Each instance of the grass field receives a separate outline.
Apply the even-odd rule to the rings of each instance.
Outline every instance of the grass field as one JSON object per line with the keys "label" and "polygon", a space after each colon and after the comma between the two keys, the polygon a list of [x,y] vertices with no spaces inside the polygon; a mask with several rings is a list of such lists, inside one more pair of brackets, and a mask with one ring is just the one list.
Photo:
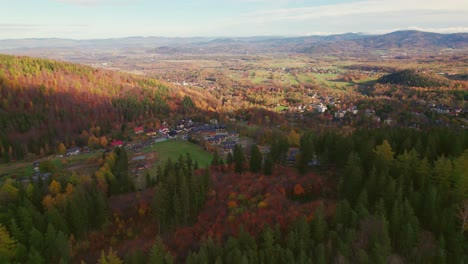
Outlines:
{"label": "grass field", "polygon": [[[32,164],[32,162],[14,162],[16,163],[2,164],[0,166],[0,180],[12,177],[22,178],[31,176],[34,172]],[[53,164],[59,169],[63,168],[63,165],[61,161],[57,159],[52,159]]]}
{"label": "grass field", "polygon": [[276,107],[276,111],[280,112],[288,109],[288,107],[287,106],[283,106],[281,105]]}
{"label": "grass field", "polygon": [[208,152],[204,150],[199,146],[190,142],[180,140],[176,141],[172,140],[167,140],[169,141],[160,142],[153,145],[147,148],[143,149],[143,151],[148,152],[157,152],[159,157],[159,162],[165,162],[169,158],[174,161],[178,159],[180,155],[186,155],[188,152],[192,159],[198,163],[199,167],[205,167],[210,164],[212,159],[212,155]]}
{"label": "grass field", "polygon": [[319,85],[320,84],[327,86],[325,87],[342,89],[345,88],[346,86],[350,86],[353,84],[352,83],[340,81],[334,81],[333,79],[337,78],[339,76],[336,74],[321,74],[313,73],[312,76],[314,76]]}
{"label": "grass field", "polygon": [[25,176],[29,176],[33,174],[33,172],[32,163],[28,162],[21,162],[17,163],[5,164],[0,165],[0,180],[3,179],[8,178],[12,176],[20,177]]}

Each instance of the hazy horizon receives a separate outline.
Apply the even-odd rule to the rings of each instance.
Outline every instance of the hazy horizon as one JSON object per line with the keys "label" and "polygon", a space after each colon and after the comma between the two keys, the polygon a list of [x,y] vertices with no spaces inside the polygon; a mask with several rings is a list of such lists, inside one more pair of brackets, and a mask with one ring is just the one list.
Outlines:
{"label": "hazy horizon", "polygon": [[21,38],[0,38],[1,41],[16,40],[60,40],[83,41],[89,41],[112,40],[122,39],[143,38],[155,38],[178,39],[198,39],[196,38],[205,39],[231,39],[264,38],[268,39],[283,38],[288,38],[315,37],[313,36],[321,37],[341,35],[352,34],[360,35],[365,36],[376,36],[388,34],[397,32],[412,31],[416,31],[428,33],[449,34],[463,34],[468,33],[468,31],[457,31],[446,33],[444,32],[428,31],[413,29],[397,29],[397,30],[379,33],[355,32],[345,32],[326,34],[295,35],[253,35],[241,36],[237,35],[215,36],[171,36],[155,35],[143,36],[133,35],[119,37],[97,38],[82,38],[84,39],[77,38],[55,37],[43,37]]}
{"label": "hazy horizon", "polygon": [[329,1],[279,0],[256,0],[222,1],[206,0],[195,1],[181,0],[177,1],[123,0],[20,0],[1,4],[0,39],[51,38],[82,40],[120,38],[139,36],[146,37],[248,37],[255,36],[288,37],[319,35],[331,35],[355,32],[366,34],[382,34],[402,30],[416,30],[440,33],[455,33],[468,32],[468,2],[460,0],[430,1],[416,0],[412,1],[398,0],[390,2],[382,0],[333,0]]}

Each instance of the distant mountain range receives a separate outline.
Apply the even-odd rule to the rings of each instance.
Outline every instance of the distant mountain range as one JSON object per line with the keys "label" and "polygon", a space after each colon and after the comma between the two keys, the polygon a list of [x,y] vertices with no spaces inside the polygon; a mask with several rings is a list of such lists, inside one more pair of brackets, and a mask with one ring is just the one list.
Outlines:
{"label": "distant mountain range", "polygon": [[151,53],[166,54],[255,54],[281,52],[286,52],[314,54],[346,54],[350,55],[369,54],[378,54],[382,55],[389,52],[410,53],[436,52],[450,50],[468,50],[468,33],[442,34],[417,31],[398,31],[382,35],[370,35],[351,33],[323,36],[285,37],[264,36],[258,37],[211,38],[207,37],[179,38],[157,37],[134,37],[111,39],[81,40],[61,39],[30,39],[0,40],[0,50],[62,49],[105,49],[128,50],[144,50]]}
{"label": "distant mountain range", "polygon": [[449,49],[468,49],[468,33],[442,34],[417,31],[398,31],[387,34],[375,36],[363,36],[359,38],[345,40],[318,42],[298,51],[308,53],[350,53],[354,54],[380,51],[384,52],[391,51],[424,52],[439,51]]}

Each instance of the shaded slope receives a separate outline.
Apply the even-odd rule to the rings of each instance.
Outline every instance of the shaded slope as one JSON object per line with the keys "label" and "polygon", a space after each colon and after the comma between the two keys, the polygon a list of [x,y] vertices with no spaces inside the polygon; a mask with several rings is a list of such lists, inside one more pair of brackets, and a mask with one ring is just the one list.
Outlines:
{"label": "shaded slope", "polygon": [[127,122],[137,122],[143,118],[158,118],[166,117],[171,113],[177,113],[181,100],[178,90],[160,82],[142,77],[110,71],[98,70],[85,66],[48,60],[0,55],[0,123],[0,153],[10,152],[9,156],[14,159],[21,159],[28,152],[36,153],[53,151],[60,141],[67,146],[75,145],[80,146],[88,144],[84,140],[80,140],[78,136],[85,130],[96,128],[95,136],[107,135],[111,130]]}
{"label": "shaded slope", "polygon": [[384,84],[393,84],[406,86],[423,87],[425,88],[434,87],[450,86],[450,81],[447,79],[430,75],[429,74],[419,73],[413,70],[404,70],[384,76],[378,79],[378,82]]}

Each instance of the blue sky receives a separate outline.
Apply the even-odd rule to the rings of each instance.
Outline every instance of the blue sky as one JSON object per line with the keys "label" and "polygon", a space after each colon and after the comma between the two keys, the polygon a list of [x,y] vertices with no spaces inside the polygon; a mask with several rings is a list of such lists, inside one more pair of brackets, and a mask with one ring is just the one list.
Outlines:
{"label": "blue sky", "polygon": [[413,29],[445,33],[458,32],[468,32],[468,0],[327,0],[199,0],[195,1],[183,0],[0,0],[0,39],[17,38],[34,38],[49,37],[81,39],[138,36],[258,36],[262,35],[289,36],[346,33],[344,32],[385,33],[397,30]]}

